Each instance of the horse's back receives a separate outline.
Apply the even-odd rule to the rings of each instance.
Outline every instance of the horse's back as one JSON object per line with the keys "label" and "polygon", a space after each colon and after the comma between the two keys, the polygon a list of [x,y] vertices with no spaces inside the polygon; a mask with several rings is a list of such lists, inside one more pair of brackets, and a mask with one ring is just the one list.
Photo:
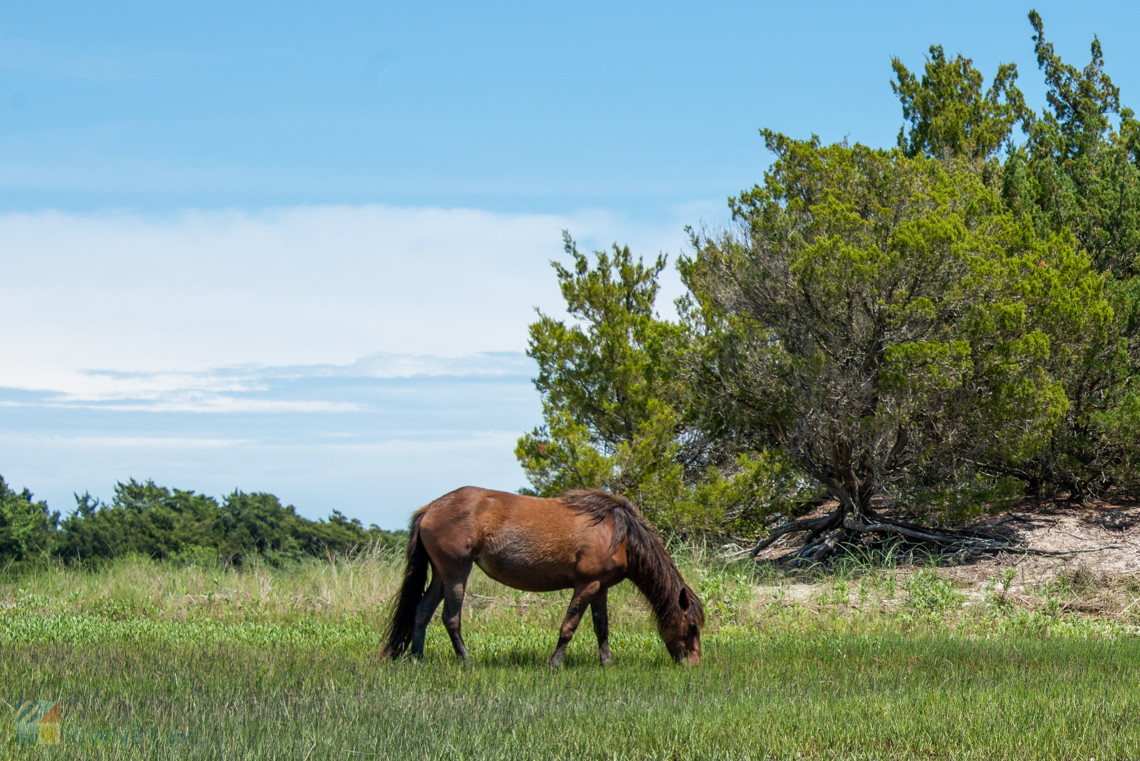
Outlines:
{"label": "horse's back", "polygon": [[533,497],[472,487],[464,487],[441,497],[421,510],[420,534],[430,555],[443,564],[450,560],[474,562],[493,578],[509,586],[534,591],[545,591],[575,586],[583,577],[596,575],[621,576],[620,562],[611,550],[613,519],[599,522],[569,506],[561,500]]}

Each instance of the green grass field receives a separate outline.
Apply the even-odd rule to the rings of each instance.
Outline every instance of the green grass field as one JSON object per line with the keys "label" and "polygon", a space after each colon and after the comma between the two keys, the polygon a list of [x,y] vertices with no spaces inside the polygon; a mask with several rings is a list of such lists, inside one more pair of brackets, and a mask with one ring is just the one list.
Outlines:
{"label": "green grass field", "polygon": [[378,663],[383,601],[394,591],[399,567],[386,557],[236,572],[127,559],[97,572],[56,569],[7,580],[0,588],[0,698],[11,706],[22,700],[62,700],[61,746],[18,746],[11,720],[0,735],[9,758],[113,758],[680,759],[807,758],[1120,759],[1140,757],[1140,641],[1120,618],[1080,618],[1046,602],[1034,609],[1004,600],[998,579],[989,596],[972,601],[930,569],[902,576],[867,567],[816,579],[812,599],[789,603],[785,590],[800,580],[765,570],[714,562],[693,553],[681,561],[683,572],[704,596],[710,612],[701,667],[689,670],[671,663],[645,609],[628,585],[611,598],[613,668],[598,667],[592,630],[581,628],[562,671],[545,666],[566,596],[521,594],[474,575],[463,626],[474,664],[459,667],[438,621],[432,624],[424,663]]}

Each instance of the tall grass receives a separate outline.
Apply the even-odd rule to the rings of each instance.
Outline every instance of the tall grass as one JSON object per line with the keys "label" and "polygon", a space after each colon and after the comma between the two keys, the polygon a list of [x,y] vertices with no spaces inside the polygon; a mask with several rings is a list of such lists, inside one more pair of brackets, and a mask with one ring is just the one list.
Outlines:
{"label": "tall grass", "polygon": [[[1125,758],[1140,746],[1136,715],[1140,693],[1134,673],[1140,646],[1126,620],[1072,615],[1061,607],[1017,603],[998,580],[980,596],[951,583],[935,568],[912,574],[867,562],[828,574],[792,574],[718,558],[706,547],[675,550],[682,571],[706,601],[710,614],[701,667],[688,670],[671,664],[644,603],[626,583],[611,594],[611,639],[616,665],[602,670],[588,623],[579,630],[560,673],[545,667],[568,596],[521,594],[473,573],[463,624],[473,663],[460,668],[438,621],[430,627],[424,663],[377,661],[383,612],[399,581],[399,559],[379,553],[280,568],[252,566],[239,573],[208,565],[166,566],[144,559],[124,559],[95,571],[51,568],[0,582],[0,701],[62,699],[64,744],[50,752],[60,758],[482,758],[492,759],[965,758]],[[33,750],[15,745],[10,722],[0,733],[10,757],[31,756]],[[1076,582],[1038,592],[1058,600],[1078,593]]]}

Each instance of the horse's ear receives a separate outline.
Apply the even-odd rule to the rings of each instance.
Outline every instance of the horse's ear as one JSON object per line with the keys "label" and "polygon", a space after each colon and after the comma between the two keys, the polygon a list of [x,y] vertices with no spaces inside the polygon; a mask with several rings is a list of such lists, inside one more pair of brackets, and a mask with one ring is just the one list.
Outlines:
{"label": "horse's ear", "polygon": [[679,605],[682,610],[686,610],[690,607],[691,601],[687,587],[682,587],[679,596]]}

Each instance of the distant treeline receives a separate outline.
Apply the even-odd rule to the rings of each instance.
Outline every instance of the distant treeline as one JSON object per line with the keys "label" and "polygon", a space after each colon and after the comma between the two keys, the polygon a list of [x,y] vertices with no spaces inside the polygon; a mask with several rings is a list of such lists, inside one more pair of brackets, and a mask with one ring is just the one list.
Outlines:
{"label": "distant treeline", "polygon": [[34,559],[51,558],[70,563],[83,563],[138,553],[162,560],[198,560],[211,559],[239,567],[256,557],[273,564],[309,556],[318,557],[381,548],[402,549],[407,533],[386,531],[372,525],[366,528],[359,521],[334,510],[327,521],[312,521],[297,514],[293,506],[284,506],[274,494],[233,492],[221,501],[205,495],[156,485],[153,481],[118,483],[110,505],[88,495],[77,496],[76,512],[61,519],[60,513],[50,511],[46,501],[35,501],[28,488],[16,493],[0,478],[0,562],[23,564]]}

